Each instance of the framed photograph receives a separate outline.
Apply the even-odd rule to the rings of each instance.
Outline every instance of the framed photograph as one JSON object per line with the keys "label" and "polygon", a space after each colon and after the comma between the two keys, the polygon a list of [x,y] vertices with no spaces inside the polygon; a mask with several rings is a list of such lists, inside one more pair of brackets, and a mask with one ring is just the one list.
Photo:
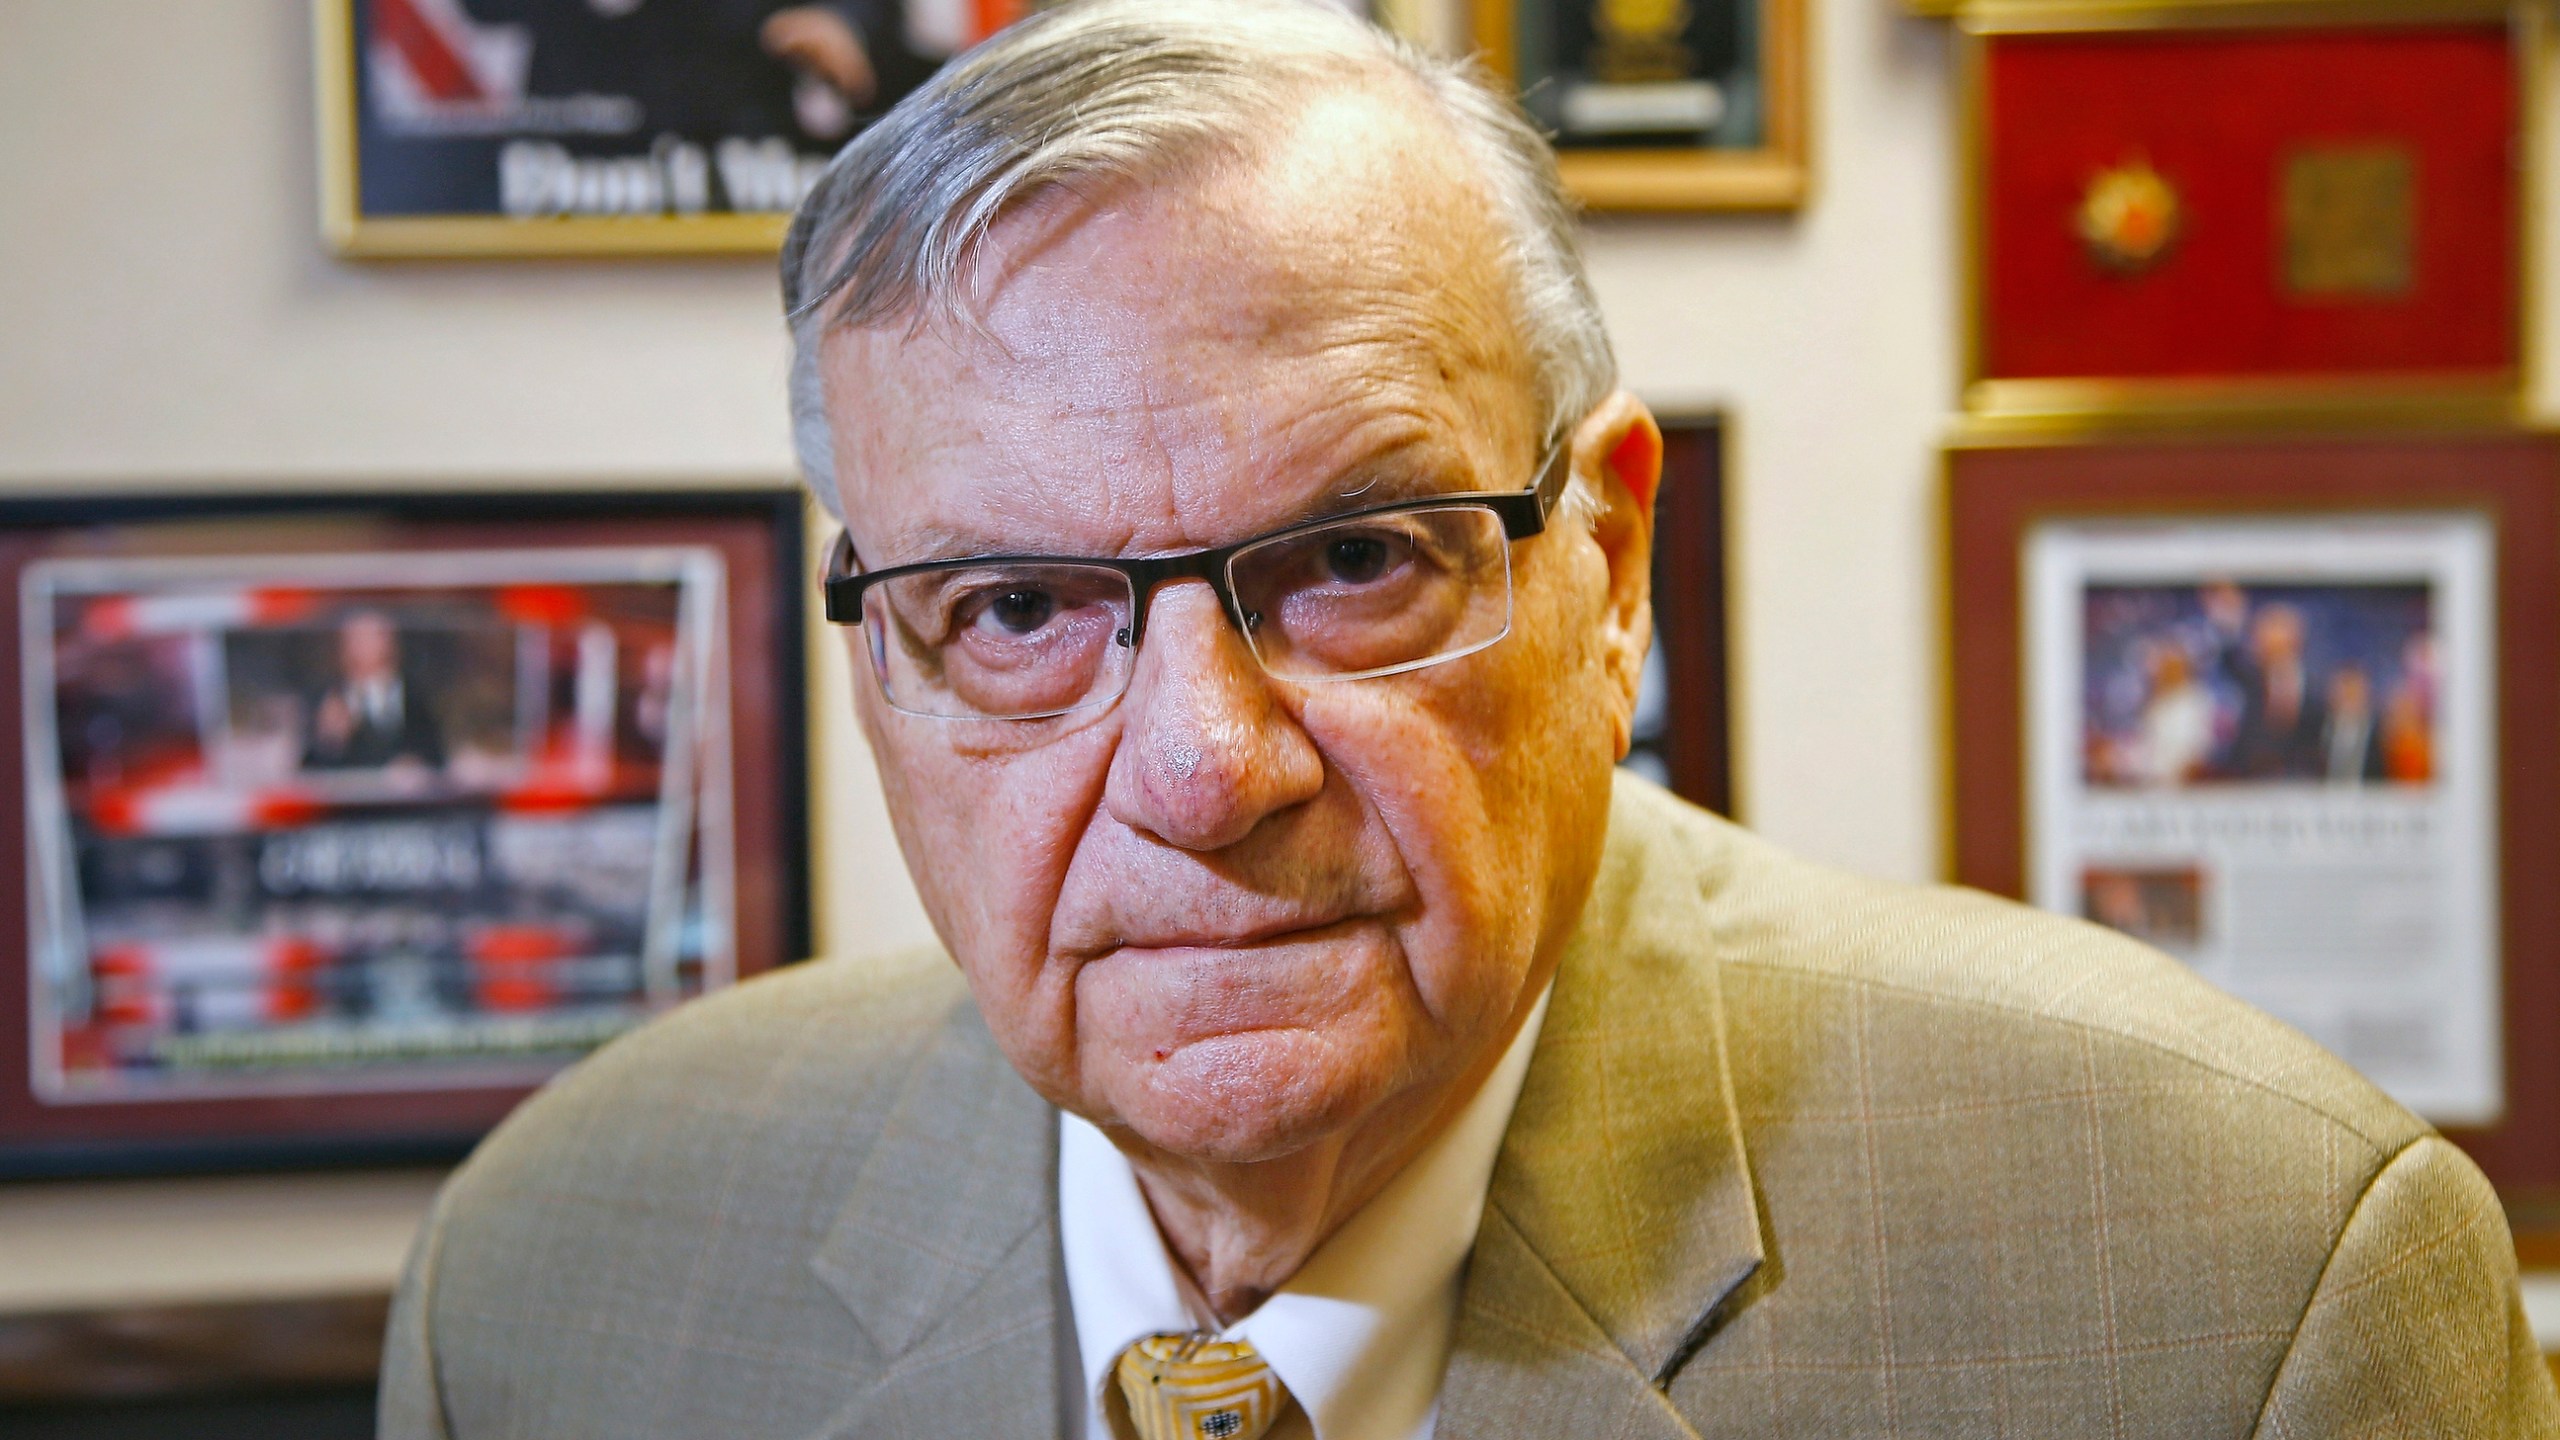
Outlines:
{"label": "framed photograph", "polygon": [[1725,425],[1719,416],[1659,416],[1665,443],[1664,472],[1656,508],[1653,559],[1654,642],[1642,680],[1628,766],[1703,807],[1730,816],[1735,814],[1726,543]]}
{"label": "framed photograph", "polygon": [[1803,203],[1810,189],[1805,0],[1473,0],[1477,43],[1488,64],[1517,85],[1527,110],[1554,136],[1566,182],[1583,204],[1597,211],[1789,210]]}
{"label": "framed photograph", "polygon": [[867,122],[921,83],[948,57],[1021,15],[1027,0],[526,0],[314,0],[324,231],[333,246],[351,256],[594,255],[776,251],[789,215],[830,156]]}
{"label": "framed photograph", "polygon": [[2523,385],[2539,7],[2502,0],[2391,0],[2353,5],[2224,2],[2133,7],[2062,3],[1975,4],[1964,7],[1969,248],[1967,409],[1993,419],[2059,422],[2126,416],[2284,413],[2352,420],[2418,415],[2496,423],[2512,415]]}
{"label": "framed photograph", "polygon": [[2511,434],[1966,448],[1949,454],[1955,879],[2123,930],[2184,960],[2204,978],[2296,1026],[2466,1145],[2504,1188],[2560,1191],[2560,908],[2544,875],[2560,858],[2560,754],[2546,739],[2560,700],[2560,439]]}
{"label": "framed photograph", "polygon": [[808,952],[800,497],[794,492],[142,497],[0,504],[0,799],[20,820],[26,865],[1,876],[0,1169],[16,1173],[451,1151],[469,1142],[542,1079],[598,1044],[684,1000]]}

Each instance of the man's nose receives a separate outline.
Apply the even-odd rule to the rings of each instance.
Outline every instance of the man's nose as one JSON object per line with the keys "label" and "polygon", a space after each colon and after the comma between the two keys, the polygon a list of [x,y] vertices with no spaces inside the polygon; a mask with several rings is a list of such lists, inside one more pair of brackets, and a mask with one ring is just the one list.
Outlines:
{"label": "man's nose", "polygon": [[1244,839],[1264,818],[1311,798],[1324,787],[1323,760],[1309,736],[1281,705],[1260,665],[1206,583],[1186,582],[1166,586],[1155,595],[1129,688],[1121,699],[1123,731],[1106,783],[1105,802],[1119,821],[1186,850],[1215,851]]}

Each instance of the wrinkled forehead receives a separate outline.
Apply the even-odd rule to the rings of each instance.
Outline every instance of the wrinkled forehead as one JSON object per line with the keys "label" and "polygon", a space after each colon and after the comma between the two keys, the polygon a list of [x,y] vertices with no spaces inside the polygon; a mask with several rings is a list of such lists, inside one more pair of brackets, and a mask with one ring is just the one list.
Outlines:
{"label": "wrinkled forehead", "polygon": [[[1351,88],[1314,97],[1281,132],[1249,152],[1211,151],[1147,180],[1090,191],[1051,190],[997,223],[982,251],[961,321],[837,332],[821,355],[838,472],[868,563],[900,563],[1018,534],[1027,542],[1099,515],[1120,525],[1080,539],[1142,542],[1142,509],[1189,516],[1194,530],[1211,509],[1229,529],[1284,519],[1365,471],[1445,474],[1452,489],[1514,482],[1494,473],[1534,443],[1533,395],[1499,223],[1447,127],[1406,95]],[[1096,465],[1122,483],[1096,484]]]}

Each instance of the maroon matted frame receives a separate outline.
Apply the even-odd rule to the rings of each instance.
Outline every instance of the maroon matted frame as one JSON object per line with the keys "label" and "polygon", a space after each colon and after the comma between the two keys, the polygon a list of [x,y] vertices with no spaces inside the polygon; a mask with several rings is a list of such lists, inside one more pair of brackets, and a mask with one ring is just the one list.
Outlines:
{"label": "maroon matted frame", "polygon": [[2520,1210],[2560,1203],[2560,888],[2550,878],[2560,871],[2560,435],[2510,432],[2353,438],[2142,440],[2067,445],[1958,447],[1947,454],[1946,529],[1951,865],[1955,881],[2021,899],[2028,870],[2023,558],[2029,533],[2043,521],[2118,517],[2182,519],[2468,511],[2489,516],[2496,533],[2498,803],[2507,1116],[2496,1128],[2450,1132]]}
{"label": "maroon matted frame", "polygon": [[1730,816],[1735,804],[1732,756],[1724,421],[1711,415],[1661,417],[1665,462],[1655,510],[1653,603],[1656,645],[1662,649],[1670,701],[1667,732],[1656,742],[1676,793],[1703,807]]}
{"label": "maroon matted frame", "polygon": [[[0,822],[23,838],[27,813],[18,604],[21,574],[36,560],[60,556],[220,555],[252,542],[262,554],[299,550],[464,551],[684,544],[717,548],[728,568],[724,645],[730,684],[739,976],[804,959],[811,947],[809,923],[802,498],[796,490],[744,489],[605,493],[590,491],[127,496],[0,502],[0,768]],[[527,1094],[531,1086],[355,1087],[332,1093],[51,1105],[36,1100],[30,1078],[28,867],[0,864],[0,1174],[48,1175],[456,1157]]]}

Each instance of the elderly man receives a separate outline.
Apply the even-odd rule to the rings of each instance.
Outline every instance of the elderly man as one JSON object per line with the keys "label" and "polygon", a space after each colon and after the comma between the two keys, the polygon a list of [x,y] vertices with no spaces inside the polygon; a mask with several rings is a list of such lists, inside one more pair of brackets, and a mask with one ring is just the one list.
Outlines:
{"label": "elderly man", "polygon": [[391,1335],[383,1415],[391,1437],[1291,1437],[2551,1434],[2560,1414],[2523,1321],[2498,1201],[2458,1152],[2316,1049],[2122,938],[1980,897],[1864,883],[1796,861],[1630,778],[1615,778],[1649,630],[1646,564],[1659,435],[1614,375],[1549,153],[1506,102],[1345,18],[1289,0],[1096,0],[1052,9],[963,58],[848,149],[802,211],[785,257],[804,465],[846,527],[824,586],[860,660],[856,699],[908,862],[947,953],[813,965],[702,1003],[598,1056],[515,1116],[453,1181],[419,1244]]}

